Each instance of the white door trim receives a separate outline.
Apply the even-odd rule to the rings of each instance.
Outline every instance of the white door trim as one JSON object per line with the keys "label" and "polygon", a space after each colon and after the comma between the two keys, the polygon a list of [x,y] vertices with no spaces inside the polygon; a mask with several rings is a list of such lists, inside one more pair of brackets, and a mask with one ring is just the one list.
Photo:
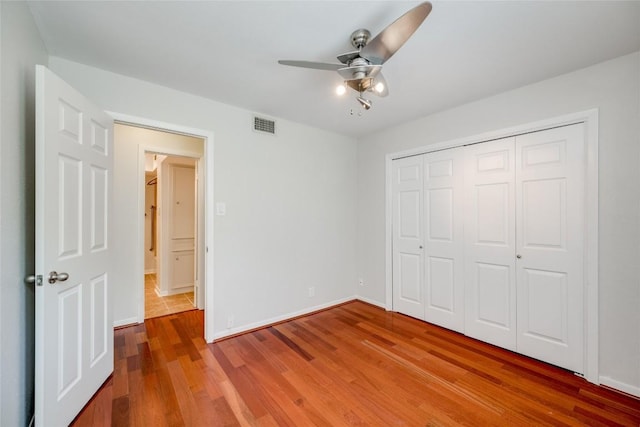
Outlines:
{"label": "white door trim", "polygon": [[586,217],[585,234],[585,258],[584,269],[586,284],[584,307],[585,340],[584,353],[585,378],[590,382],[599,384],[599,357],[598,304],[599,298],[598,265],[599,258],[598,249],[598,147],[599,143],[598,134],[598,109],[592,109],[480,134],[387,154],[385,160],[385,308],[393,311],[392,261],[392,160],[470,144],[479,143],[571,124],[585,123],[585,148],[586,152],[585,183],[585,213]]}
{"label": "white door trim", "polygon": [[[173,155],[199,158],[198,167],[198,180],[204,183],[203,195],[198,194],[198,200],[204,200],[204,224],[197,224],[204,227],[204,240],[198,243],[198,252],[199,264],[204,271],[200,276],[204,278],[204,337],[207,342],[212,343],[214,338],[213,315],[214,299],[213,295],[214,285],[214,257],[213,248],[214,210],[213,206],[214,196],[214,135],[212,131],[195,128],[113,112],[108,112],[116,122],[139,127],[145,127],[156,130],[173,132],[197,137],[204,139],[204,156],[184,150],[174,150],[149,146],[140,146],[138,156],[138,183],[144,182],[144,151],[151,151]],[[141,257],[144,249],[144,194],[138,194],[138,229],[139,235],[136,241],[136,257]],[[143,307],[138,309],[138,322],[144,322],[144,289],[140,289],[143,294],[138,297]],[[142,258],[136,263],[139,277],[143,277],[144,271],[144,264]]]}

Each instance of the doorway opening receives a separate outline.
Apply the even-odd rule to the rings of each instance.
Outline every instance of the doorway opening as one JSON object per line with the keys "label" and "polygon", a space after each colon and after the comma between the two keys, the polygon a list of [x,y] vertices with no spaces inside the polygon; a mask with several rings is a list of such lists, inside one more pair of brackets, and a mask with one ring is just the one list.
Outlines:
{"label": "doorway opening", "polygon": [[[213,238],[213,211],[211,205],[213,198],[213,134],[209,131],[115,113],[111,113],[115,120],[114,129],[115,165],[114,182],[115,204],[121,207],[116,213],[114,220],[118,223],[120,236],[130,245],[131,251],[122,251],[116,259],[119,277],[132,285],[122,287],[121,291],[114,295],[115,308],[120,308],[119,320],[114,320],[114,326],[145,322],[145,254],[149,249],[145,240],[145,213],[149,216],[145,209],[146,177],[146,153],[190,160],[195,172],[195,217],[192,222],[196,230],[192,241],[193,255],[179,258],[184,266],[191,265],[190,257],[195,265],[193,299],[196,308],[204,310],[204,331],[207,342],[213,342],[213,253],[211,245]],[[156,243],[160,244],[162,237],[158,236]],[[185,248],[173,247],[177,250]]]}
{"label": "doorway opening", "polygon": [[197,215],[198,210],[196,168],[198,159],[180,156],[173,156],[146,151],[145,156],[145,206],[144,283],[144,318],[147,319],[172,314],[197,308],[198,291],[198,278]]}

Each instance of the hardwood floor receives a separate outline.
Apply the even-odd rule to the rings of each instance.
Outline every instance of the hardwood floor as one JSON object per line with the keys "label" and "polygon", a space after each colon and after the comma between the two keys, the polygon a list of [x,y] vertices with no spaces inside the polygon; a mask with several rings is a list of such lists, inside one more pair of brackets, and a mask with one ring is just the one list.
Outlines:
{"label": "hardwood floor", "polygon": [[72,424],[76,426],[310,426],[442,426],[615,425],[640,426],[640,401],[589,383],[571,373],[428,324],[360,302],[352,302],[328,310],[208,345],[202,339],[202,312],[196,310],[148,320],[142,325],[117,330],[115,338],[115,372]]}

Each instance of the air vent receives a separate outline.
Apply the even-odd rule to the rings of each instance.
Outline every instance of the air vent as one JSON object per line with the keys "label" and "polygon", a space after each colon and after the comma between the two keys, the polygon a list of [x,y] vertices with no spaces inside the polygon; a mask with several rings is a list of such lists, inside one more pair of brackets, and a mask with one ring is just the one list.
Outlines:
{"label": "air vent", "polygon": [[275,135],[275,121],[262,118],[254,116],[253,130],[258,132],[267,133]]}

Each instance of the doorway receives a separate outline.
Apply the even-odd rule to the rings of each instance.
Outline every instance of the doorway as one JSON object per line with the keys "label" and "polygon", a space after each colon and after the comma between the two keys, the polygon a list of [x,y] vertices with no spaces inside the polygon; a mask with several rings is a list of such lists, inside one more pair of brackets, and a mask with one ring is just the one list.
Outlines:
{"label": "doorway", "polygon": [[172,314],[197,308],[198,257],[197,232],[197,184],[196,173],[197,159],[152,152],[145,152],[145,164],[144,195],[145,199],[144,276],[144,293],[145,319]]}
{"label": "doorway", "polygon": [[116,238],[127,242],[127,250],[120,251],[115,261],[118,266],[115,280],[124,284],[114,296],[114,326],[145,322],[145,267],[144,263],[145,247],[145,189],[147,181],[145,174],[145,152],[187,158],[195,162],[197,212],[195,222],[197,230],[194,255],[196,266],[195,290],[193,300],[198,309],[205,309],[205,340],[212,342],[212,307],[213,267],[212,250],[206,250],[213,238],[213,215],[210,201],[213,197],[213,135],[209,132],[151,120],[111,113],[116,120],[114,127],[115,167],[114,182],[115,204],[121,208],[116,211],[114,220],[119,226]]}

